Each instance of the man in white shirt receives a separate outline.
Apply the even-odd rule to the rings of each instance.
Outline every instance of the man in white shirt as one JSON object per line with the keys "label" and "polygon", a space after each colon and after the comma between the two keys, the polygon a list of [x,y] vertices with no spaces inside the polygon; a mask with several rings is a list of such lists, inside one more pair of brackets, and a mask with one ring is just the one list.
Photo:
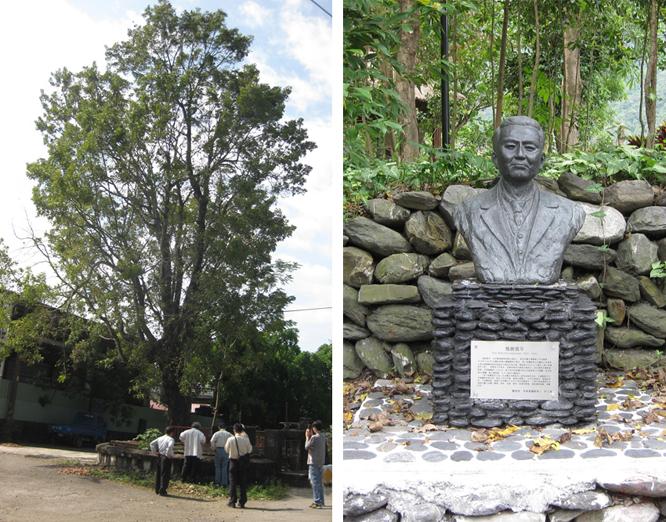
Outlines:
{"label": "man in white shirt", "polygon": [[182,470],[182,478],[183,482],[196,482],[198,475],[198,471],[200,459],[203,454],[203,446],[206,438],[201,430],[201,426],[199,422],[193,422],[191,428],[185,431],[180,434],[180,440],[184,446],[184,462]]}
{"label": "man in white shirt", "polygon": [[228,455],[225,449],[225,445],[228,439],[233,436],[229,432],[225,430],[224,425],[220,423],[219,430],[211,437],[210,444],[215,451],[215,475],[214,484],[218,486],[229,486],[229,475],[228,470],[229,462]]}
{"label": "man in white shirt", "polygon": [[[247,500],[246,488],[247,482],[247,472],[249,465],[250,455],[252,448],[249,438],[245,432],[243,426],[239,423],[235,423],[233,429],[234,435],[228,439],[225,445],[225,450],[229,456],[230,462],[229,472],[230,478],[230,485],[229,489],[230,497],[227,505],[231,507],[236,507],[237,499],[240,508],[244,508]],[[240,486],[240,498],[237,498],[237,486]]]}
{"label": "man in white shirt", "polygon": [[156,469],[156,474],[155,493],[163,496],[167,496],[167,490],[170,479],[172,463],[174,456],[174,447],[175,441],[173,437],[176,430],[173,426],[168,426],[165,431],[165,435],[159,437],[150,442],[150,450],[155,453],[158,453],[158,457]]}

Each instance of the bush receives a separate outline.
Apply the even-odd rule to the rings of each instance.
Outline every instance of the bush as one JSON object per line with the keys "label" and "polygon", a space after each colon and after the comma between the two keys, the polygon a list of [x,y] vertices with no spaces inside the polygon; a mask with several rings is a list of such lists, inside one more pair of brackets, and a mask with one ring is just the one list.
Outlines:
{"label": "bush", "polygon": [[159,437],[163,434],[159,429],[153,428],[149,428],[142,433],[138,435],[133,439],[139,442],[139,448],[144,450],[148,450],[150,442],[155,439]]}
{"label": "bush", "polygon": [[653,184],[666,184],[666,151],[657,149],[634,148],[627,145],[617,147],[597,152],[586,152],[577,150],[573,152],[560,155],[554,155],[548,158],[542,172],[546,176],[557,179],[563,173],[570,172],[584,178],[598,181],[605,180],[612,183],[617,181],[630,179],[643,179]]}

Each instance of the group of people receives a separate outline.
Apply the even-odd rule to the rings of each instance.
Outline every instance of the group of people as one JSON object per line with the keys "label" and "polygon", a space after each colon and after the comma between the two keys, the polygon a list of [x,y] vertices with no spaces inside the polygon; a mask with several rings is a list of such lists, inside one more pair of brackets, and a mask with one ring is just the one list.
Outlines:
{"label": "group of people", "polygon": [[[236,423],[233,427],[233,433],[228,432],[223,425],[212,437],[210,443],[215,451],[215,484],[219,486],[229,486],[229,506],[244,508],[247,501],[247,472],[252,446],[248,436],[242,424]],[[184,461],[181,475],[183,482],[195,482],[198,476],[200,463],[206,438],[199,422],[194,422],[190,429],[183,431],[178,438],[183,444]],[[155,492],[160,495],[166,496],[171,474],[172,460],[174,456],[175,435],[176,429],[172,426],[167,426],[164,435],[150,442],[150,450],[158,454],[159,458],[156,473]],[[240,497],[237,493],[240,488]]]}
{"label": "group of people", "polygon": [[[247,476],[252,446],[243,424],[237,423],[233,427],[233,433],[228,432],[222,424],[219,429],[211,438],[210,445],[215,451],[215,471],[214,484],[218,486],[229,486],[229,497],[228,506],[244,508],[247,501]],[[311,483],[313,494],[313,501],[310,508],[320,508],[324,506],[323,470],[326,454],[326,440],[322,430],[322,421],[315,421],[305,430],[305,449],[308,454],[307,462],[309,479]],[[176,428],[168,425],[163,436],[157,438],[150,443],[150,450],[158,454],[155,487],[156,494],[166,497],[170,480],[175,441]],[[206,438],[199,422],[194,422],[190,429],[184,431],[178,436],[184,447],[184,461],[182,471],[182,482],[195,482],[198,476],[200,463]],[[240,496],[236,495],[239,488]]]}

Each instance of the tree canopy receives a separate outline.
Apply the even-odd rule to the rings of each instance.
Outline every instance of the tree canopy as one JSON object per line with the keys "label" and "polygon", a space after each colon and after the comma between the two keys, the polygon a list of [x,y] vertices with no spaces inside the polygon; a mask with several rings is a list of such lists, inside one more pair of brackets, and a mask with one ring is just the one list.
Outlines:
{"label": "tree canopy", "polygon": [[[246,341],[281,321],[283,307],[292,299],[279,288],[288,277],[291,265],[271,259],[277,244],[294,231],[275,203],[279,196],[300,193],[310,168],[300,160],[313,147],[300,120],[283,120],[289,89],[262,84],[256,67],[244,63],[252,39],[226,26],[224,12],[184,11],[180,14],[165,0],[144,11],[144,23],[128,31],[128,39],[107,48],[105,67],[92,64],[75,73],[64,68],[52,74],[50,89],[42,94],[43,113],[37,123],[49,155],[28,165],[28,176],[36,182],[33,199],[39,213],[52,224],[45,238],[35,238],[36,245],[47,258],[59,281],[59,292],[66,309],[91,319],[98,326],[96,334],[112,342],[120,361],[142,369],[139,385],[143,390],[159,385],[173,423],[187,421],[188,398],[212,353]],[[215,370],[211,364],[208,379]]]}

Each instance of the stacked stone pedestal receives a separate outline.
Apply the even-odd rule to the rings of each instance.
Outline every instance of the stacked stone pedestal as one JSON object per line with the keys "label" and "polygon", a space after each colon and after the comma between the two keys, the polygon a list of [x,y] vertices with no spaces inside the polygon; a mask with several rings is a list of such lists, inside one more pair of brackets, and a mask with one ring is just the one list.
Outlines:
{"label": "stacked stone pedestal", "polygon": [[[433,405],[435,423],[459,427],[473,426],[490,428],[507,424],[540,426],[550,424],[573,425],[594,420],[596,415],[596,345],[595,304],[577,286],[563,282],[551,285],[521,285],[485,284],[465,280],[454,283],[452,295],[440,300],[433,311],[434,342]],[[559,400],[526,400],[470,399],[470,344],[473,339],[493,341],[559,341]]]}

